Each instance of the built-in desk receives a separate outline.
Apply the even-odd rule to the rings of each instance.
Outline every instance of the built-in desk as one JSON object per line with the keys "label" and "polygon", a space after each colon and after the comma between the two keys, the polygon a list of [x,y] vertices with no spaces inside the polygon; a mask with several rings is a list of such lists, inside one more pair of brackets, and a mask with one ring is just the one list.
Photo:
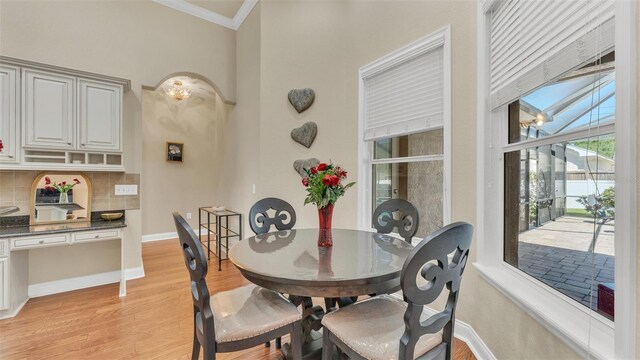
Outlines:
{"label": "built-in desk", "polygon": [[15,317],[29,299],[28,288],[28,275],[29,269],[28,250],[33,249],[57,246],[71,246],[77,244],[100,241],[115,240],[120,240],[121,246],[120,286],[119,296],[126,296],[126,284],[124,266],[124,230],[126,226],[124,221],[99,221],[64,224],[25,226],[12,226],[0,227],[0,319]]}

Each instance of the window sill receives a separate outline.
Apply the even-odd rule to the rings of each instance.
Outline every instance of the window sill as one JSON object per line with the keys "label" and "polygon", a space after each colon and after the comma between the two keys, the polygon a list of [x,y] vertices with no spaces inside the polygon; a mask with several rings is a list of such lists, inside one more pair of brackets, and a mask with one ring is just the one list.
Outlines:
{"label": "window sill", "polygon": [[[593,356],[604,359],[611,359],[615,357],[614,336],[614,326],[613,322],[579,304],[575,303],[570,299],[566,298],[551,288],[520,271],[504,263],[497,265],[487,265],[480,263],[473,263],[481,276],[502,293],[551,332],[564,341],[581,356],[586,357],[589,353]],[[590,345],[588,340],[591,335]]]}

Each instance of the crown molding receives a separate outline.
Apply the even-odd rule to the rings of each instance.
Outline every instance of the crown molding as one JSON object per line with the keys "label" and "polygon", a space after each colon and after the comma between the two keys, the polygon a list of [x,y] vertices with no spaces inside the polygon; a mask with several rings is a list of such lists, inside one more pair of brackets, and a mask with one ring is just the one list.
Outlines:
{"label": "crown molding", "polygon": [[239,29],[242,24],[247,17],[260,0],[244,0],[242,5],[235,15],[233,19],[234,29],[235,30]]}
{"label": "crown molding", "polygon": [[233,30],[237,30],[258,2],[260,0],[244,0],[242,5],[233,18],[230,18],[215,12],[203,8],[183,0],[151,0],[154,2],[169,7],[173,9],[202,19]]}

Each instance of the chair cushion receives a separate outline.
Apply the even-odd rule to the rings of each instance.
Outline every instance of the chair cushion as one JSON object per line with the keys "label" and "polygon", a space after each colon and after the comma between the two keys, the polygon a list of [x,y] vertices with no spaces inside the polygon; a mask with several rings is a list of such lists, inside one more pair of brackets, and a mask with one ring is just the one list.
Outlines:
{"label": "chair cushion", "polygon": [[[380,295],[340,309],[324,316],[322,324],[346,345],[361,356],[367,359],[378,359],[383,360],[398,359],[400,341],[405,329],[403,317],[407,307],[406,302],[389,295]],[[419,339],[414,352],[415,358],[420,356],[442,343],[442,331],[435,334],[426,334]],[[428,312],[422,312],[421,322],[429,317]]]}
{"label": "chair cushion", "polygon": [[217,293],[211,297],[210,304],[214,318],[216,340],[218,343],[234,341],[253,337],[290,324],[301,319],[301,314],[296,307],[280,294],[276,292],[251,284],[228,291]]}

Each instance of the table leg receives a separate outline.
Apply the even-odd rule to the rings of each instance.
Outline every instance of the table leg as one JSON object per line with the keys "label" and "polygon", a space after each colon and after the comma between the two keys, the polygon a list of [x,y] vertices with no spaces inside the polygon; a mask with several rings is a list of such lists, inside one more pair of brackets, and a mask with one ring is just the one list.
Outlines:
{"label": "table leg", "polygon": [[221,242],[221,231],[222,223],[221,225],[222,218],[218,217],[216,217],[216,224],[217,233],[216,237],[217,243],[217,250],[218,264],[219,266],[218,271],[221,271],[221,247],[222,249]]}
{"label": "table leg", "polygon": [[211,213],[207,212],[207,228],[208,226],[207,233],[207,259],[210,260],[210,255],[211,251],[210,246],[211,235],[210,226],[211,228],[210,214]]}

